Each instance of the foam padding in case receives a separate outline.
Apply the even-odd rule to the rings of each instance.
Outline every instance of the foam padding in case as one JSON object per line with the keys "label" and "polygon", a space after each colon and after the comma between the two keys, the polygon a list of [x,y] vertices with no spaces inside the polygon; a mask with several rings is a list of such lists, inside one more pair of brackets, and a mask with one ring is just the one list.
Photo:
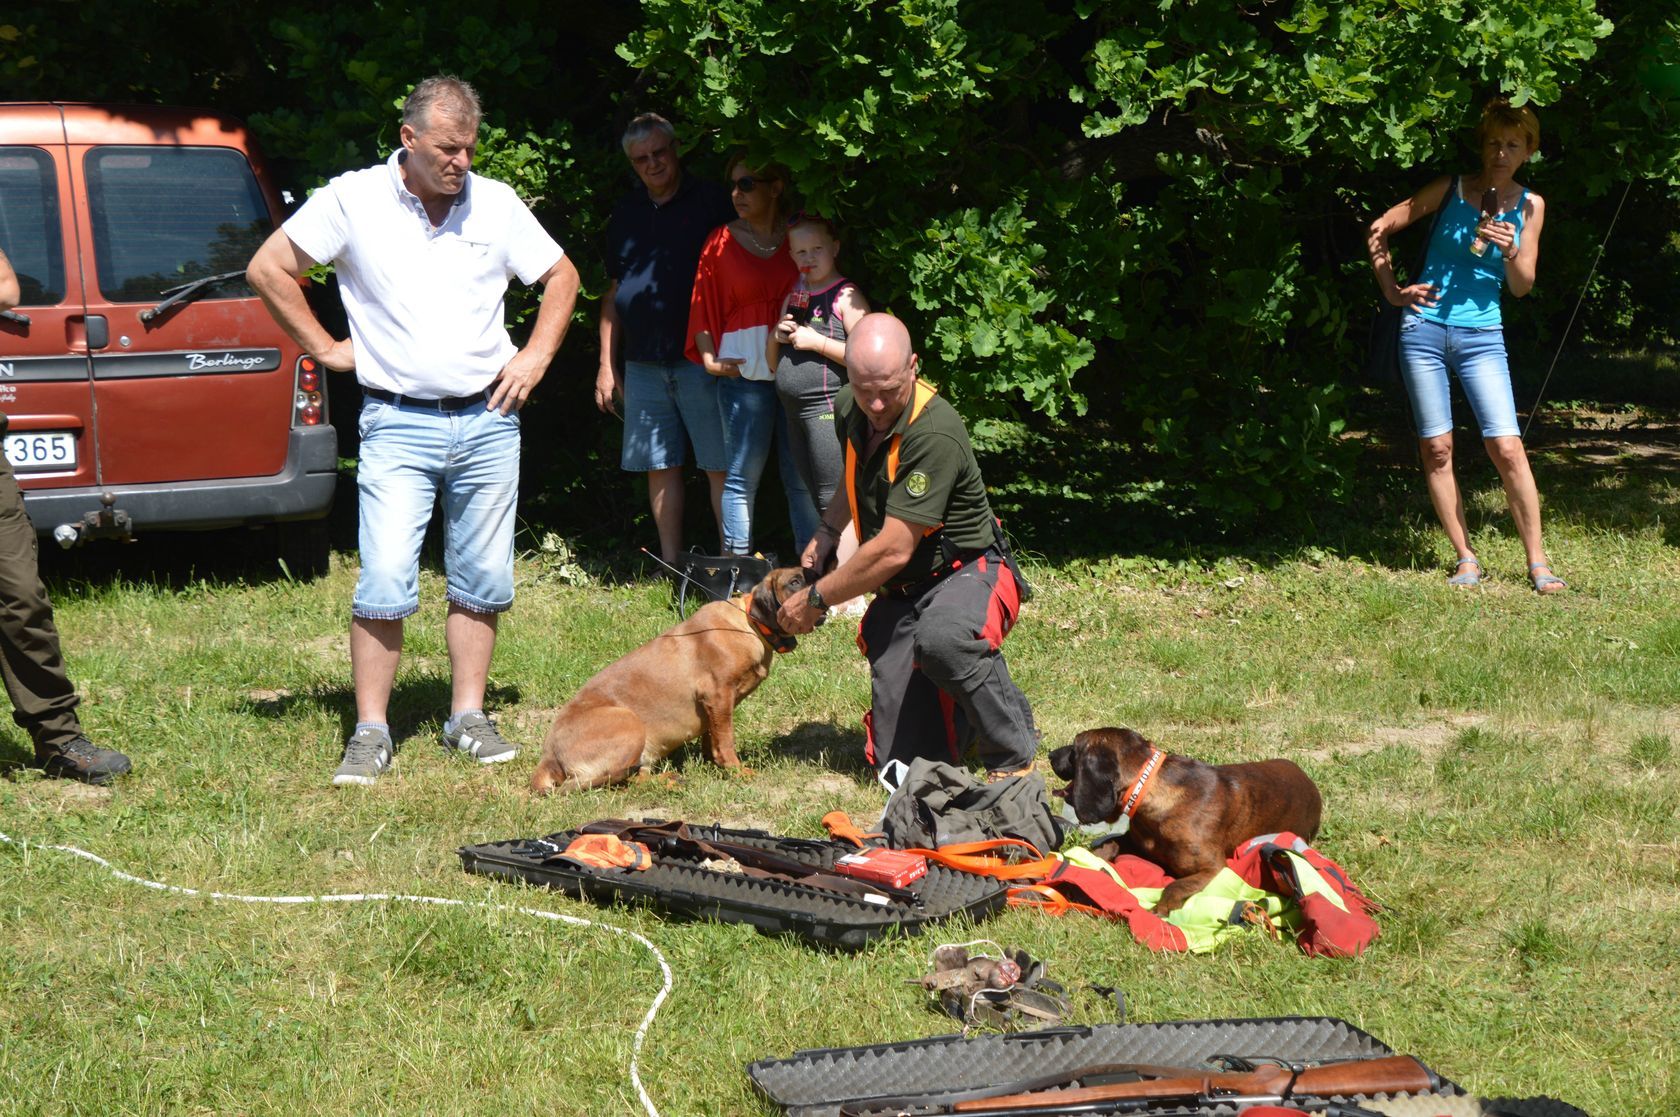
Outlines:
{"label": "foam padding in case", "polygon": [[[459,848],[465,871],[546,886],[598,903],[645,904],[672,916],[752,924],[766,934],[791,934],[834,947],[854,950],[886,935],[919,933],[924,926],[962,915],[979,922],[1004,907],[1006,886],[995,879],[930,865],[927,874],[909,886],[919,903],[890,899],[885,904],[788,881],[760,879],[704,867],[696,860],[655,852],[653,867],[641,871],[592,869],[553,859],[580,831],[565,831],[542,838],[496,842]],[[831,869],[836,858],[854,847],[825,840],[784,838],[758,831],[689,825],[690,832],[704,840],[750,844],[822,869]]]}

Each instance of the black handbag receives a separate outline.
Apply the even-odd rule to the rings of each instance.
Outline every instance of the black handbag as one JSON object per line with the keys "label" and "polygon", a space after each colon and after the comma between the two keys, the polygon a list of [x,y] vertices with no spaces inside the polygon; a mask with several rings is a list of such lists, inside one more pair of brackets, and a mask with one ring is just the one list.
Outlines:
{"label": "black handbag", "polygon": [[[1367,352],[1363,370],[1366,380],[1381,387],[1399,387],[1403,382],[1398,348],[1400,328],[1406,308],[1394,306],[1383,299],[1372,317],[1369,328]],[[1426,265],[1428,248],[1441,215],[1450,200],[1447,194],[1433,215],[1426,232],[1414,255],[1414,264],[1406,273],[1409,282],[1416,282]],[[1458,177],[1454,176],[1449,189],[1455,193],[1458,189]]]}
{"label": "black handbag", "polygon": [[733,555],[711,556],[690,552],[682,556],[678,564],[677,591],[679,613],[686,617],[689,611],[686,603],[691,595],[697,601],[696,608],[715,600],[725,600],[752,587],[769,575],[774,567],[772,560],[759,555]]}

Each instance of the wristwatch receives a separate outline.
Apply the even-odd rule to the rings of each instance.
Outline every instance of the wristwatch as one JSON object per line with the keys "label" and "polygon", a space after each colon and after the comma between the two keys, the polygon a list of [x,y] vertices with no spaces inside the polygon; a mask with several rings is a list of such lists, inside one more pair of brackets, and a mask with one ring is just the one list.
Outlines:
{"label": "wristwatch", "polygon": [[827,605],[822,595],[816,585],[811,585],[806,600],[807,606],[811,609],[818,612],[826,612]]}

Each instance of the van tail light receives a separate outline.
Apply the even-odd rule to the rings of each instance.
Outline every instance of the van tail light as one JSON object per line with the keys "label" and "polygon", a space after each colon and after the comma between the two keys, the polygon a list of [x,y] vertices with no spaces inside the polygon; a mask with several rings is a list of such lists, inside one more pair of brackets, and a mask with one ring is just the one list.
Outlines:
{"label": "van tail light", "polygon": [[301,356],[296,363],[294,378],[294,408],[292,426],[316,426],[328,421],[324,379],[324,371],[314,359],[308,356]]}

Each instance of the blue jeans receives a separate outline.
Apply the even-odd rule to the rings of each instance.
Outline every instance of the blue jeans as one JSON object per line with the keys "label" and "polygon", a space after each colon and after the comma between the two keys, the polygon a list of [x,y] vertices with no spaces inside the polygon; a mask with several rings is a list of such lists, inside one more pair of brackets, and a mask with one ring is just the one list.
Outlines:
{"label": "blue jeans", "polygon": [[665,362],[626,361],[623,385],[625,416],[621,468],[633,472],[647,472],[683,466],[689,445],[693,448],[695,463],[702,471],[723,471],[726,460],[718,397],[718,379],[689,361]]}
{"label": "blue jeans", "polygon": [[724,553],[751,554],[754,548],[753,530],[754,504],[773,438],[781,444],[778,462],[789,504],[790,521],[797,541],[810,539],[817,525],[816,507],[793,462],[785,432],[785,418],[773,381],[757,381],[727,376],[718,380],[719,402],[727,456],[727,464],[721,504]]}
{"label": "blue jeans", "polygon": [[505,416],[478,403],[449,413],[364,398],[358,424],[362,441],[358,465],[360,573],[351,605],[355,617],[388,621],[413,615],[419,608],[418,569],[419,552],[440,491],[446,523],[445,556],[448,601],[477,613],[505,611],[513,601],[513,548],[520,459],[520,420],[517,410]]}
{"label": "blue jeans", "polygon": [[748,380],[737,377],[721,377],[718,384],[719,404],[727,461],[721,504],[723,549],[726,554],[748,554],[752,553],[753,515],[756,495],[771,446],[779,404],[773,382]]}
{"label": "blue jeans", "polygon": [[1419,437],[1432,438],[1453,431],[1448,373],[1456,374],[1484,437],[1520,436],[1502,327],[1471,328],[1444,325],[1408,312],[1401,319],[1399,348],[1402,371]]}

